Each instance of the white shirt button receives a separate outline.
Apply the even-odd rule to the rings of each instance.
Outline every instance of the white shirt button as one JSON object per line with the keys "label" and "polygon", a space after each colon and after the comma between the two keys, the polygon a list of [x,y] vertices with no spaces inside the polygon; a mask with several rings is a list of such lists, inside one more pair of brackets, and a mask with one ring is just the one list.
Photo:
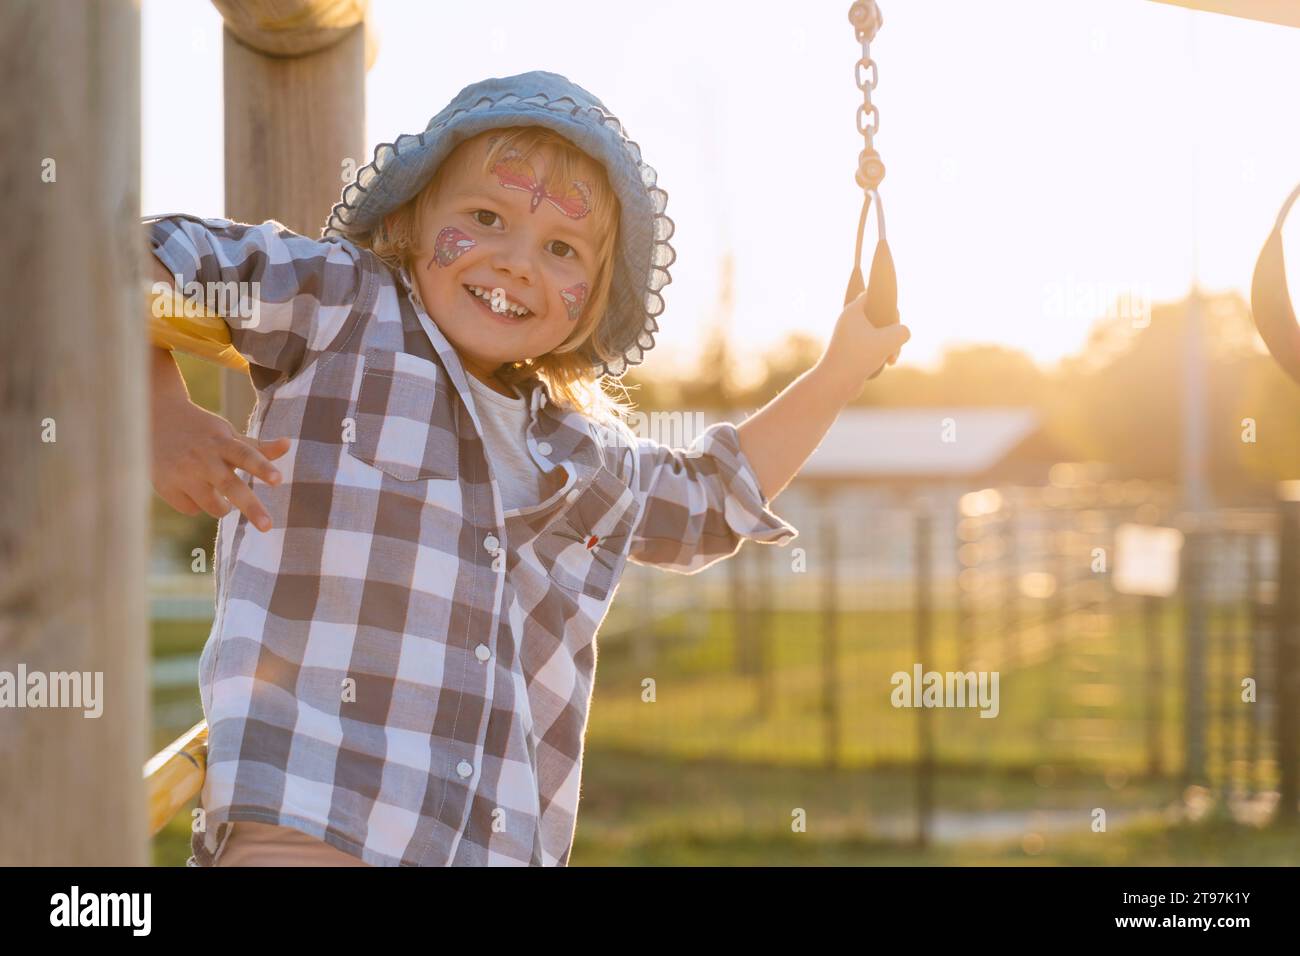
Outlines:
{"label": "white shirt button", "polygon": [[462,760],[457,766],[457,773],[463,778],[467,778],[471,776],[473,772],[473,767],[468,761]]}
{"label": "white shirt button", "polygon": [[485,548],[490,552],[494,552],[498,550],[500,543],[499,539],[494,534],[490,534],[485,537],[483,544]]}
{"label": "white shirt button", "polygon": [[475,654],[478,660],[485,662],[490,658],[491,654],[490,650],[486,644],[480,643],[475,649]]}
{"label": "white shirt button", "polygon": [[543,441],[538,444],[538,450],[541,455],[548,456],[552,454],[553,448],[550,443]]}

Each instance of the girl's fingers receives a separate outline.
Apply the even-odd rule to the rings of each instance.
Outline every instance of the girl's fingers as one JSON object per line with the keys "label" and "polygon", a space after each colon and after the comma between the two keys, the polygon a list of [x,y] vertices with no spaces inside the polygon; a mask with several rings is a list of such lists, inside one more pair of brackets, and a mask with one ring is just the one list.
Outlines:
{"label": "girl's fingers", "polygon": [[910,331],[905,325],[885,327],[891,332],[893,337],[897,342],[897,346],[893,351],[888,361],[889,366],[895,364],[900,354],[902,345],[909,341],[911,336]]}
{"label": "girl's fingers", "polygon": [[186,493],[178,491],[173,493],[172,497],[169,501],[173,508],[188,516],[192,516],[197,514],[201,510],[198,504]]}
{"label": "girl's fingers", "polygon": [[277,457],[287,451],[288,439],[276,440],[286,443],[283,450],[275,451],[276,442],[262,443],[248,436],[238,435],[225,452],[224,459],[231,466],[242,469],[272,485],[278,484],[282,478],[280,472],[275,468],[261,450],[272,449],[273,457]]}
{"label": "girl's fingers", "polygon": [[270,459],[275,459],[280,457],[286,453],[291,446],[291,441],[287,436],[269,441],[265,441],[259,440],[260,449],[265,456]]}
{"label": "girl's fingers", "polygon": [[231,505],[211,487],[205,485],[201,485],[189,491],[189,495],[204,512],[214,518],[224,517],[231,509]]}
{"label": "girl's fingers", "polygon": [[260,530],[264,532],[271,530],[271,519],[266,510],[251,489],[241,481],[231,472],[218,490]]}
{"label": "girl's fingers", "polygon": [[172,508],[183,515],[193,516],[201,510],[191,497],[177,488],[170,487],[156,488],[158,495]]}

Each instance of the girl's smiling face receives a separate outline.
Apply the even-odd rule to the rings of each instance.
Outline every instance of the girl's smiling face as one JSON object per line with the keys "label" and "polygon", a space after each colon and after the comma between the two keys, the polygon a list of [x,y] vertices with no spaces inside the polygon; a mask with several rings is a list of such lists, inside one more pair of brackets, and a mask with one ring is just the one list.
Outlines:
{"label": "girl's smiling face", "polygon": [[487,142],[466,143],[472,152],[450,169],[423,219],[419,253],[411,266],[423,303],[472,375],[502,391],[492,373],[503,364],[541,356],[562,345],[576,328],[595,276],[598,241],[589,207],[590,190],[582,180],[561,184],[554,193],[545,188],[550,159],[541,148],[525,162],[517,152],[508,152],[487,172],[482,171]]}

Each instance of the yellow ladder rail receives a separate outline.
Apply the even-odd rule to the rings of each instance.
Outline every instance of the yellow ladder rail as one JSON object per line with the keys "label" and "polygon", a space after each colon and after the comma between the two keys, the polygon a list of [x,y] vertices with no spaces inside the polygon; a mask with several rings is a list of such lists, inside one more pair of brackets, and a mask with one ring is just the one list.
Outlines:
{"label": "yellow ladder rail", "polygon": [[192,799],[200,792],[206,771],[208,730],[207,721],[200,721],[146,763],[143,772],[147,793],[150,834],[155,835]]}

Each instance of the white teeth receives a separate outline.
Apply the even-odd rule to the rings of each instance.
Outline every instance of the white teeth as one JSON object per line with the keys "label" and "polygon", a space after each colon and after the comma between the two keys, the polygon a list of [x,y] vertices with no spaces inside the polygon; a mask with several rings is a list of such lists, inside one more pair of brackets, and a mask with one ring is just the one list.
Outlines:
{"label": "white teeth", "polygon": [[[488,302],[490,304],[493,297],[492,291],[478,286],[471,285],[467,287],[472,293]],[[507,302],[507,311],[521,317],[531,313],[526,307],[511,302]]]}

